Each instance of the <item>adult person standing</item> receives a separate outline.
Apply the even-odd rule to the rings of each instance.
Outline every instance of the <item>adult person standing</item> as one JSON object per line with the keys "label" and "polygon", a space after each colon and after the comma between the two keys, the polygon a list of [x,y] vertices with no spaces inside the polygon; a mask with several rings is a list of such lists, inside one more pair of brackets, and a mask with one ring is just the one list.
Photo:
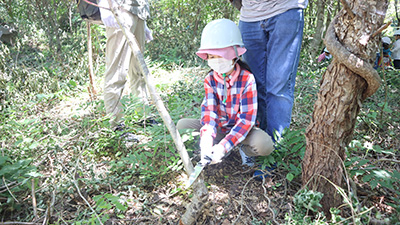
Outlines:
{"label": "adult person standing", "polygon": [[[124,88],[127,81],[127,75],[129,78],[131,92],[145,102],[147,102],[148,98],[146,85],[140,69],[140,64],[134,55],[122,30],[111,11],[109,5],[108,0],[100,0],[99,2],[101,19],[106,27],[106,68],[104,82],[104,101],[106,113],[111,115],[111,125],[114,130],[124,130],[124,124],[120,121],[124,115],[121,100]],[[150,16],[149,6],[147,0],[111,0],[113,6],[118,6],[121,13],[118,15],[121,20],[122,25],[133,33],[142,52],[143,52],[146,39],[149,41],[152,40],[151,32],[147,27],[145,22]]]}
{"label": "adult person standing", "polygon": [[392,50],[393,64],[395,69],[400,69],[400,29],[394,32],[395,42],[393,43]]}
{"label": "adult person standing", "polygon": [[284,0],[264,1],[242,0],[242,6],[240,10],[240,15],[239,28],[241,32],[244,46],[248,50],[244,55],[244,60],[249,66],[255,76],[258,94],[258,111],[257,118],[260,123],[260,128],[264,130],[273,138],[275,131],[279,138],[284,129],[289,127],[291,120],[292,109],[294,100],[294,92],[295,82],[301,47],[303,36],[304,18],[303,11],[307,6],[309,0]]}

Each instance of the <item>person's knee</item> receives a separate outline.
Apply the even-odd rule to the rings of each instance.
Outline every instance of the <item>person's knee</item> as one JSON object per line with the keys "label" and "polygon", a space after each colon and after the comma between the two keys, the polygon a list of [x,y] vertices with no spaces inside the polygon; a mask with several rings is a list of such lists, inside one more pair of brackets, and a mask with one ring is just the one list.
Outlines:
{"label": "person's knee", "polygon": [[186,119],[180,119],[177,123],[176,127],[178,130],[185,129],[185,123],[186,125],[185,120]]}
{"label": "person's knee", "polygon": [[269,135],[266,137],[260,138],[256,141],[255,146],[256,149],[259,156],[265,156],[269,155],[273,152],[274,148],[273,142],[271,137]]}
{"label": "person's knee", "polygon": [[269,145],[267,146],[263,146],[260,150],[259,152],[260,156],[265,156],[269,155],[273,152],[274,148],[273,145]]}

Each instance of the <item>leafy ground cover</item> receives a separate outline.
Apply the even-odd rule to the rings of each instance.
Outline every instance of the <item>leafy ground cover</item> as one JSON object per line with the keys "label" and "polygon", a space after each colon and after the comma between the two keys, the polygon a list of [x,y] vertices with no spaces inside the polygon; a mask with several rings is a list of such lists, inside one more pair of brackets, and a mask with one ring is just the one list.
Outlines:
{"label": "leafy ground cover", "polygon": [[[8,18],[19,21],[20,34],[15,45],[0,44],[0,215],[2,221],[59,224],[176,224],[192,197],[192,189],[184,189],[187,178],[170,135],[163,124],[152,126],[144,120],[149,117],[162,121],[153,105],[144,106],[128,93],[122,100],[126,112],[125,123],[131,132],[141,136],[140,143],[128,143],[121,139],[122,133],[114,132],[109,128],[109,119],[105,113],[102,98],[102,74],[104,70],[104,28],[92,26],[96,96],[88,93],[86,25],[80,21],[78,15],[72,16],[71,21],[60,20],[64,30],[53,29],[60,33],[59,53],[50,47],[50,36],[40,26],[41,19],[26,19],[23,15],[41,16],[37,13],[17,13],[18,17]],[[287,131],[277,150],[269,157],[259,158],[259,163],[266,166],[276,163],[277,167],[271,177],[262,182],[252,179],[255,168],[242,167],[238,151],[234,152],[220,164],[206,167],[203,173],[209,192],[209,200],[196,224],[400,224],[399,164],[400,134],[399,96],[400,80],[398,71],[380,71],[383,82],[379,91],[363,103],[352,141],[346,151],[347,157],[342,166],[346,168],[344,176],[346,186],[337,190],[345,199],[341,207],[332,210],[333,218],[329,221],[318,209],[321,195],[301,187],[301,162],[305,149],[304,133],[310,120],[320,81],[327,64],[316,64],[303,52],[298,73],[291,129]],[[147,62],[152,72],[156,86],[175,123],[182,117],[199,118],[203,90],[202,79],[208,70],[193,53],[198,46],[201,27],[222,12],[229,18],[238,14],[227,2],[210,2],[206,4],[195,1],[161,1],[153,4],[154,17],[148,22],[157,34],[155,40],[147,44]],[[187,149],[194,163],[198,161],[198,135],[189,131],[181,133]],[[26,3],[13,7],[24,12]],[[193,14],[192,5],[198,6]],[[68,11],[69,7],[56,9]]]}
{"label": "leafy ground cover", "polygon": [[[150,116],[162,122],[153,106],[144,106],[128,94],[122,100],[126,111],[125,123],[131,131],[141,137],[140,143],[128,143],[121,139],[121,133],[110,131],[109,120],[105,114],[101,94],[101,76],[97,77],[95,82],[98,93],[95,99],[88,94],[86,78],[70,76],[61,81],[55,70],[67,70],[56,63],[42,69],[25,68],[21,62],[11,70],[9,62],[15,62],[11,55],[2,59],[1,96],[2,106],[1,110],[0,209],[2,221],[29,221],[56,224],[176,224],[183,213],[192,196],[192,189],[184,189],[187,176],[166,128],[163,124],[152,126],[144,121]],[[380,71],[384,82],[377,93],[365,102],[359,116],[353,140],[347,149],[347,158],[343,165],[346,169],[345,180],[348,185],[343,189],[338,187],[338,191],[345,199],[341,208],[332,210],[334,217],[329,221],[318,210],[321,193],[315,193],[301,187],[301,160],[305,150],[304,131],[308,124],[318,89],[319,80],[326,66],[308,63],[303,60],[299,69],[292,126],[272,156],[259,159],[259,163],[265,166],[276,163],[277,167],[271,177],[262,182],[252,179],[252,173],[256,169],[242,166],[239,154],[235,150],[223,163],[206,167],[203,174],[210,196],[203,213],[196,224],[338,224],[399,223],[399,147],[399,89],[400,79],[397,71]],[[185,67],[175,66],[167,70],[155,63],[149,62],[157,87],[174,121],[184,117],[198,118],[201,112],[199,108],[202,98],[202,79],[207,69],[203,67]],[[182,136],[194,164],[198,159],[198,136],[186,131]],[[39,85],[34,75],[39,76],[44,85]],[[3,46],[3,54],[11,50]]]}

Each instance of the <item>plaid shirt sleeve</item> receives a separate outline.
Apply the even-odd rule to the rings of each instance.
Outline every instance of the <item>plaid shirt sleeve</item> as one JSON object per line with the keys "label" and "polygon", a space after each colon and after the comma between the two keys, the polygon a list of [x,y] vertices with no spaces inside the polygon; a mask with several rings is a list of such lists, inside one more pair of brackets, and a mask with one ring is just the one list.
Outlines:
{"label": "plaid shirt sleeve", "polygon": [[[234,117],[235,116],[235,124],[226,136],[219,142],[224,146],[227,152],[229,151],[235,146],[244,140],[248,134],[255,124],[256,120],[257,110],[258,106],[257,99],[257,92],[255,80],[254,76],[251,74],[247,74],[242,77],[243,79],[236,82],[236,85],[231,88],[236,88],[240,89],[238,102],[239,106],[239,111],[236,115],[228,115]],[[234,99],[228,97],[228,101],[234,101]],[[236,104],[236,102],[232,102],[232,105]]]}
{"label": "plaid shirt sleeve", "polygon": [[202,112],[201,119],[201,123],[203,126],[201,130],[201,134],[204,133],[211,133],[213,137],[215,137],[217,132],[218,122],[219,124],[217,103],[219,102],[217,94],[215,81],[211,78],[211,74],[210,74],[206,76],[204,83],[205,96],[201,107]]}

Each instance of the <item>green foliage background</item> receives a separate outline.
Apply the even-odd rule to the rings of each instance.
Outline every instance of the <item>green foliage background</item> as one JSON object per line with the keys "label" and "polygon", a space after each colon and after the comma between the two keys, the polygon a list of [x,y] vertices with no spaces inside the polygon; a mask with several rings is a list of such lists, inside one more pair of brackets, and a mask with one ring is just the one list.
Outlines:
{"label": "green foliage background", "polygon": [[[82,196],[92,196],[93,211],[88,206],[64,215],[62,210],[54,212],[54,223],[83,224],[104,222],[111,217],[123,218],[131,208],[137,209],[136,216],[151,211],[155,215],[163,215],[160,211],[153,211],[150,200],[151,192],[156,188],[168,187],[169,194],[186,196],[188,191],[181,189],[182,181],[177,179],[182,172],[182,164],[165,126],[140,126],[142,122],[150,115],[161,121],[154,107],[144,107],[132,96],[127,95],[123,99],[126,115],[125,122],[133,133],[147,138],[146,144],[128,146],[118,137],[122,134],[113,132],[109,127],[109,119],[105,114],[102,98],[91,99],[87,89],[89,85],[88,72],[87,25],[78,15],[74,1],[39,0],[31,1],[5,0],[0,2],[0,24],[7,24],[16,28],[16,34],[12,44],[0,43],[0,212],[3,220],[33,221],[50,207],[67,208]],[[200,44],[201,29],[211,20],[219,18],[238,20],[238,11],[226,1],[160,0],[151,2],[152,18],[146,22],[156,38],[146,45],[146,60],[157,82],[156,86],[174,121],[184,117],[199,118],[199,107],[202,100],[202,77],[207,70],[203,62],[194,54]],[[388,204],[395,210],[390,214],[382,216],[394,223],[399,223],[399,184],[400,176],[398,167],[400,122],[399,107],[399,91],[400,81],[398,71],[380,71],[384,83],[377,93],[366,101],[360,113],[353,140],[346,153],[348,158],[344,163],[350,178],[362,186],[366,186],[373,192],[390,196]],[[310,59],[307,46],[314,33],[313,26],[316,9],[311,4],[306,14],[307,24],[297,80],[295,103],[293,114],[292,130],[280,144],[280,150],[259,161],[265,166],[276,163],[286,174],[287,182],[298,182],[301,175],[300,163],[305,150],[304,131],[308,124],[319,87],[319,81],[328,63],[317,65],[314,59]],[[101,91],[102,75],[104,71],[104,51],[105,43],[104,28],[93,24],[91,28],[95,67],[95,87]],[[318,206],[319,193],[300,192],[295,201],[305,205]],[[186,132],[183,137],[190,156],[195,157],[197,148],[196,137]],[[287,221],[300,220],[310,208],[298,206]],[[36,191],[38,215],[34,215],[31,197],[31,190]],[[164,82],[172,79],[177,73],[181,77],[175,82]],[[389,20],[395,17],[392,10],[388,15]],[[347,207],[358,208],[354,202]],[[111,184],[114,191],[108,190]]]}

